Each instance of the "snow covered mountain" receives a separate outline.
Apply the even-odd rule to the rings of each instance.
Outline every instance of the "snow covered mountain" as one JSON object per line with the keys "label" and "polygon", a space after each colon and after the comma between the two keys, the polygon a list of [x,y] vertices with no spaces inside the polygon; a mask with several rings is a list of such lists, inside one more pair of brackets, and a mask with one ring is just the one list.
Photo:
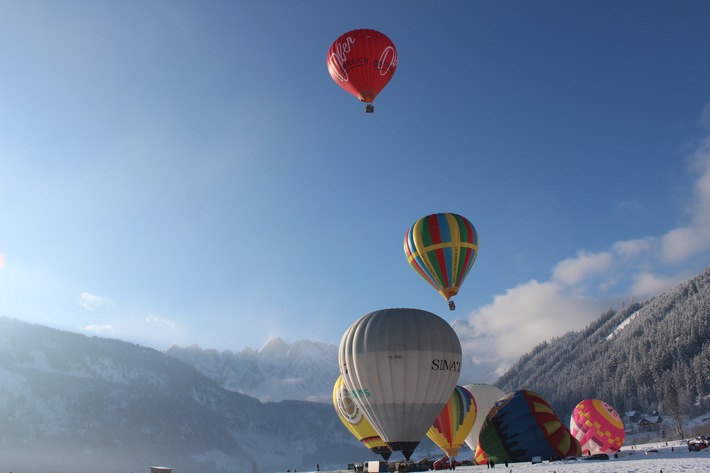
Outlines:
{"label": "snow covered mountain", "polygon": [[[259,352],[248,347],[236,354],[228,350],[222,352],[212,349],[203,349],[196,345],[182,348],[176,345],[167,350],[166,354],[179,359],[191,365],[201,373],[228,390],[252,396],[262,401],[303,400],[332,404],[332,393],[335,382],[340,373],[338,366],[338,345],[302,340],[288,344],[280,338],[273,338]],[[470,363],[464,363],[460,378],[463,384],[481,381],[471,372],[475,369],[488,371],[488,367],[475,367]]]}
{"label": "snow covered mountain", "polygon": [[201,373],[228,390],[249,395],[263,401],[301,400],[331,403],[333,386],[339,374],[338,363],[338,347],[334,345],[303,340],[288,344],[280,338],[273,338],[259,351],[247,348],[235,354],[229,350],[221,352],[211,349],[203,349],[196,345],[183,348],[174,345],[166,353],[193,366]]}
{"label": "snow covered mountain", "polygon": [[251,397],[225,390],[186,364],[155,350],[116,340],[85,336],[30,324],[0,316],[0,464],[5,471],[43,472],[56,471],[123,473],[146,471],[149,465],[163,464],[179,471],[235,471],[266,472],[292,469],[313,470],[315,465],[343,467],[343,462],[354,459],[376,459],[347,431],[333,411],[332,404],[295,401],[263,403]]}
{"label": "snow covered mountain", "polygon": [[702,273],[643,303],[633,303],[618,311],[610,309],[581,331],[572,332],[541,344],[520,358],[496,383],[502,389],[507,391],[523,387],[536,391],[551,403],[560,415],[568,416],[578,401],[590,397],[602,399],[614,406],[619,412],[634,410],[651,411],[680,410],[687,414],[710,409],[710,286],[710,268],[706,268]]}

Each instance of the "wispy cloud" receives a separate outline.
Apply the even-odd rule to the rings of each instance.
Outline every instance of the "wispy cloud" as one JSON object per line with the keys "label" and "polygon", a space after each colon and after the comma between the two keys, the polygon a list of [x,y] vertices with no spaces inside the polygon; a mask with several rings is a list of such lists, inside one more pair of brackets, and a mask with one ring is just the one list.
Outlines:
{"label": "wispy cloud", "polygon": [[625,201],[620,201],[615,203],[616,208],[620,211],[627,213],[638,213],[644,210],[644,206],[643,203],[637,200],[627,200]]}
{"label": "wispy cloud", "polygon": [[85,331],[103,335],[114,335],[116,330],[110,325],[88,325],[81,328]]}
{"label": "wispy cloud", "polygon": [[177,330],[177,324],[173,321],[167,318],[162,317],[154,315],[151,315],[146,317],[144,321],[148,324],[160,326],[172,330]]}
{"label": "wispy cloud", "polygon": [[94,309],[99,307],[103,305],[115,305],[114,301],[108,298],[96,295],[91,294],[87,292],[83,292],[80,294],[80,298],[79,302],[82,307],[89,311],[93,311]]}
{"label": "wispy cloud", "polygon": [[[549,281],[531,280],[495,297],[492,303],[482,307],[471,313],[466,320],[455,324],[465,353],[474,360],[495,364],[509,364],[541,342],[573,330],[579,330],[597,317],[606,309],[624,300],[645,300],[694,275],[682,265],[710,250],[710,135],[689,156],[689,172],[696,176],[691,199],[684,215],[686,223],[659,236],[651,235],[644,238],[614,242],[608,249],[598,252],[580,251],[554,265]],[[710,126],[710,107],[706,107],[707,121]]]}
{"label": "wispy cloud", "polygon": [[169,346],[175,343],[183,343],[188,339],[185,330],[178,323],[168,318],[156,315],[141,316],[137,315],[118,315],[114,314],[109,322],[88,324],[81,327],[82,331],[97,335],[135,340],[152,346],[159,345]]}

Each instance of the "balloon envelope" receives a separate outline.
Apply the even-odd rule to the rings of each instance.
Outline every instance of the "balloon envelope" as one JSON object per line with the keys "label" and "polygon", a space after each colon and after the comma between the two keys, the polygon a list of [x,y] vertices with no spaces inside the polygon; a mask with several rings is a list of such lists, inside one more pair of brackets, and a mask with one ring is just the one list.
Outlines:
{"label": "balloon envelope", "polygon": [[339,348],[339,367],[346,385],[372,425],[393,451],[399,450],[408,459],[437,417],[448,400],[458,380],[462,356],[459,339],[451,326],[442,318],[429,312],[417,309],[386,309],[370,313],[360,318],[347,329],[341,340]]}
{"label": "balloon envelope", "polygon": [[387,461],[392,453],[390,449],[364,415],[358,404],[354,402],[344,382],[341,374],[336,381],[333,390],[333,403],[337,414],[342,422],[355,437],[366,447],[374,453],[382,456]]}
{"label": "balloon envelope", "polygon": [[610,405],[603,401],[595,399],[586,399],[577,404],[571,415],[570,430],[573,436],[579,441],[583,453],[587,455],[602,453],[614,453],[620,450],[623,445],[625,437],[624,425],[619,415]]}
{"label": "balloon envelope", "polygon": [[427,436],[438,446],[445,452],[448,457],[455,457],[458,453],[466,438],[474,424],[477,416],[477,406],[473,396],[467,389],[461,386],[456,386],[451,396],[432,426],[427,432]]}
{"label": "balloon envelope", "polygon": [[578,456],[582,453],[579,443],[571,434],[569,430],[560,420],[549,404],[539,394],[526,390],[519,390],[506,395],[490,410],[479,435],[479,444],[486,457],[497,463],[508,462],[526,462],[539,455],[543,461],[552,458],[564,458],[568,456]]}
{"label": "balloon envelope", "polygon": [[359,29],[345,33],[335,40],[328,51],[327,62],[328,70],[335,83],[365,103],[371,103],[392,78],[397,66],[397,51],[392,41],[384,33],[369,29]]}
{"label": "balloon envelope", "polygon": [[478,411],[476,419],[465,441],[471,450],[475,452],[478,444],[478,439],[479,433],[488,413],[498,400],[504,397],[505,393],[494,385],[482,383],[469,384],[464,386],[474,397]]}
{"label": "balloon envelope", "polygon": [[474,461],[476,464],[480,464],[487,463],[488,459],[488,458],[480,445],[479,443],[474,451]]}
{"label": "balloon envelope", "polygon": [[458,293],[459,288],[470,271],[477,257],[479,244],[478,235],[474,227],[469,220],[459,215],[451,213],[438,213],[421,218],[407,231],[404,241],[404,251],[408,262],[415,271],[435,288],[447,300]]}

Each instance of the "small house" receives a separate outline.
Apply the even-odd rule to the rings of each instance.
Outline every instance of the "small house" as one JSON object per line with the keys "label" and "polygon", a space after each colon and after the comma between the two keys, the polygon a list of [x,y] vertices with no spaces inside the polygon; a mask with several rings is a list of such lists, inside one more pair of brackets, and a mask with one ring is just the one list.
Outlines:
{"label": "small house", "polygon": [[650,431],[659,430],[662,428],[663,422],[662,418],[659,416],[650,416],[644,415],[637,424],[639,431]]}

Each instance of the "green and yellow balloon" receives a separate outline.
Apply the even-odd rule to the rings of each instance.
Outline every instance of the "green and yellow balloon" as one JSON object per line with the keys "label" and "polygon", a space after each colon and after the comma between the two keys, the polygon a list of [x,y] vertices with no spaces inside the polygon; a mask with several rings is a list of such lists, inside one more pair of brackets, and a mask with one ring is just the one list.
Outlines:
{"label": "green and yellow balloon", "polygon": [[404,241],[404,251],[408,262],[413,269],[439,292],[449,303],[450,310],[454,310],[455,306],[450,299],[457,294],[461,285],[473,266],[478,254],[479,240],[477,231],[470,221],[461,215],[450,213],[438,213],[429,215],[418,220],[413,225],[406,233]]}

